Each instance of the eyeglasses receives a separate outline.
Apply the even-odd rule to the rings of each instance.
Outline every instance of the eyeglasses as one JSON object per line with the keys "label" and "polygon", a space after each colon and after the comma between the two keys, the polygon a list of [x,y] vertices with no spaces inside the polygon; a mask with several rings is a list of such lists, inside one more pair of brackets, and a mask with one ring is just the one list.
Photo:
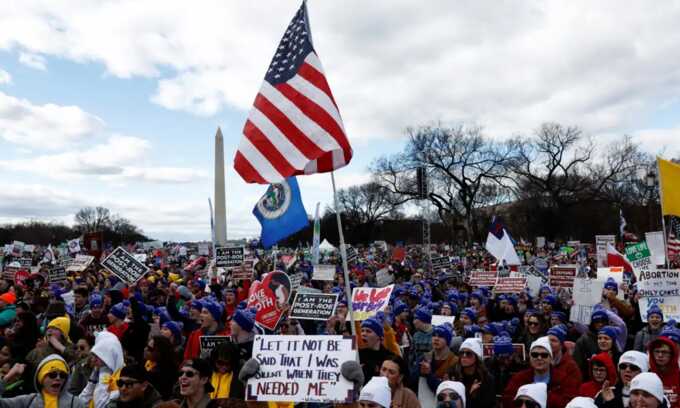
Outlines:
{"label": "eyeglasses", "polygon": [[475,353],[474,352],[465,350],[460,352],[461,357],[474,357],[475,355]]}
{"label": "eyeglasses", "polygon": [[546,359],[550,357],[550,355],[549,353],[531,352],[530,354],[531,358],[538,359]]}
{"label": "eyeglasses", "polygon": [[449,392],[443,391],[444,392],[440,392],[437,396],[437,400],[440,402],[444,401],[446,397],[447,398],[452,401],[456,401],[460,399],[460,397],[457,393],[453,392]]}
{"label": "eyeglasses", "polygon": [[632,364],[626,363],[623,363],[619,364],[619,370],[624,371],[627,369],[631,370],[632,371],[640,371],[642,370],[638,367]]}
{"label": "eyeglasses", "polygon": [[197,372],[190,370],[181,370],[180,373],[181,373],[180,376],[184,376],[188,378],[193,378],[197,373]]}
{"label": "eyeglasses", "polygon": [[130,387],[140,382],[141,381],[132,380],[128,381],[119,379],[116,383],[118,387],[119,388]]}
{"label": "eyeglasses", "polygon": [[64,380],[68,377],[67,373],[60,371],[52,371],[47,374],[47,377],[53,380],[59,378],[63,380]]}
{"label": "eyeglasses", "polygon": [[516,399],[513,403],[514,407],[519,408],[523,407],[523,406],[527,408],[540,408],[539,404],[531,400],[523,399]]}

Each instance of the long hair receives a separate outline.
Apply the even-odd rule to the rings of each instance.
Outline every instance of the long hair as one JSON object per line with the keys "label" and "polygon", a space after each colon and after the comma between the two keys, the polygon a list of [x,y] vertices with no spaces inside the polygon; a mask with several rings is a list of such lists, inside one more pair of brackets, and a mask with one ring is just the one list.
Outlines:
{"label": "long hair", "polygon": [[160,357],[158,362],[156,360],[157,369],[162,372],[166,370],[172,370],[168,372],[176,372],[178,363],[175,358],[176,354],[173,345],[167,337],[161,335],[153,336],[154,348],[155,353]]}
{"label": "long hair", "polygon": [[[489,376],[488,370],[482,360],[475,354],[475,369],[474,378],[478,380],[483,383],[486,381]],[[462,382],[464,378],[463,368],[459,359],[455,365],[449,369],[448,376],[453,380]]]}

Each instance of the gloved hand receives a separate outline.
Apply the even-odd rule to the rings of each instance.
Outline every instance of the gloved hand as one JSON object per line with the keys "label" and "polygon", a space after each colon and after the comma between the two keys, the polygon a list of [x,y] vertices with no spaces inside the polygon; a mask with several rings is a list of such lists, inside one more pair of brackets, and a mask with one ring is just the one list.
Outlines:
{"label": "gloved hand", "polygon": [[341,368],[341,374],[344,378],[353,383],[356,390],[358,390],[363,386],[364,380],[364,374],[362,369],[360,365],[357,361],[353,360],[349,360],[342,363]]}
{"label": "gloved hand", "polygon": [[259,371],[260,364],[256,359],[250,358],[242,367],[239,373],[239,380],[245,383]]}

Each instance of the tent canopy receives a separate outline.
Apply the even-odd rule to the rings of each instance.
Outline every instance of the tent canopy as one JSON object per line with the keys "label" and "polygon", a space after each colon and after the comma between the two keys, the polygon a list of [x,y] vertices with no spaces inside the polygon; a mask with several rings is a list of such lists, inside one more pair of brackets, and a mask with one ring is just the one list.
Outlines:
{"label": "tent canopy", "polygon": [[319,249],[323,251],[332,251],[336,249],[333,245],[328,242],[327,239],[324,239],[322,243],[319,245]]}

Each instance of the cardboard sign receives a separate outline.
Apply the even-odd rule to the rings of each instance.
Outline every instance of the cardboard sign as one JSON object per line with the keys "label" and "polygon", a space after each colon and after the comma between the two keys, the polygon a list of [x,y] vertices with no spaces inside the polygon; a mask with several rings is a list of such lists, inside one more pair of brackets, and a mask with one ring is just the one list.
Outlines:
{"label": "cardboard sign", "polygon": [[672,319],[676,320],[680,319],[680,270],[665,270],[645,271],[641,271],[638,284],[638,292],[640,296],[639,303],[640,313],[643,321],[646,322],[646,312],[651,306],[656,305],[662,309],[665,321]]}
{"label": "cardboard sign", "polygon": [[438,271],[450,268],[450,262],[448,257],[438,257],[436,258],[432,258],[432,267],[434,271]]}
{"label": "cardboard sign", "polygon": [[347,262],[349,264],[354,263],[356,262],[358,258],[358,254],[355,248],[347,246],[346,250]]}
{"label": "cardboard sign", "polygon": [[493,288],[494,293],[517,293],[523,291],[527,286],[527,277],[508,277],[506,278],[498,278],[497,282]]}
{"label": "cardboard sign", "polygon": [[577,265],[561,265],[557,266],[550,267],[549,285],[554,288],[565,288],[570,289],[573,287],[573,283],[577,273],[578,267]]}
{"label": "cardboard sign", "polygon": [[293,302],[290,318],[294,318],[306,320],[318,320],[325,321],[329,319],[334,315],[338,297],[338,294],[319,294],[297,293]]}
{"label": "cardboard sign", "polygon": [[252,356],[259,361],[260,367],[257,373],[248,380],[246,387],[246,400],[253,401],[331,402],[340,403],[353,403],[353,396],[360,390],[354,390],[353,385],[340,374],[341,363],[356,359],[356,351],[352,349],[353,340],[348,337],[324,335],[319,336],[271,335],[255,335]]}
{"label": "cardboard sign", "polygon": [[70,262],[70,263],[66,268],[66,272],[80,272],[85,271],[90,264],[95,260],[94,256],[86,255],[82,255],[78,254],[80,255],[76,255],[76,258]]}
{"label": "cardboard sign", "polygon": [[[522,361],[526,361],[525,346],[523,343],[512,343],[513,351],[512,357],[517,357]],[[494,353],[494,343],[482,343],[483,351],[483,357],[484,359],[493,357]]]}
{"label": "cardboard sign", "polygon": [[49,283],[54,283],[63,282],[67,280],[67,274],[66,270],[63,265],[56,265],[51,267],[48,271],[48,279]]}
{"label": "cardboard sign", "polygon": [[261,326],[270,330],[274,330],[283,314],[288,310],[288,302],[292,293],[290,279],[288,275],[280,271],[274,271],[263,275],[262,281],[254,281],[249,291],[248,302],[248,309],[253,307],[257,309],[255,320]]}
{"label": "cardboard sign", "polygon": [[432,315],[432,319],[431,324],[432,326],[436,326],[448,323],[452,325],[454,324],[455,320],[455,316],[436,315]]}
{"label": "cardboard sign", "polygon": [[651,260],[654,265],[661,265],[665,264],[666,260],[664,245],[664,236],[662,231],[656,231],[654,232],[649,232],[645,233],[645,238],[649,248],[652,260]]}
{"label": "cardboard sign", "polygon": [[212,351],[216,348],[218,344],[231,342],[231,338],[228,336],[200,336],[200,354],[201,358],[209,359]]}
{"label": "cardboard sign", "polygon": [[585,325],[589,325],[591,321],[592,308],[601,301],[604,281],[584,278],[575,278],[573,284],[572,298],[574,303],[571,307],[569,321],[581,323]]}
{"label": "cardboard sign", "polygon": [[313,273],[312,280],[331,281],[335,280],[336,269],[335,265],[324,265],[320,264],[318,265],[313,265]]}
{"label": "cardboard sign", "polygon": [[135,259],[131,254],[126,251],[121,247],[117,247],[102,263],[102,266],[122,280],[130,284],[134,284],[146,274],[149,272],[149,268]]}
{"label": "cardboard sign", "polygon": [[596,248],[597,264],[598,268],[601,267],[605,267],[608,265],[607,260],[607,247],[609,243],[615,248],[615,235],[596,235]]}
{"label": "cardboard sign", "polygon": [[388,268],[382,268],[376,272],[376,278],[377,286],[380,287],[384,287],[394,282],[394,275],[393,275],[389,272]]}
{"label": "cardboard sign", "polygon": [[388,304],[394,285],[390,285],[384,288],[375,288],[355,287],[352,294],[353,316],[354,320],[365,320],[375,315],[380,311],[384,311]]}
{"label": "cardboard sign", "polygon": [[470,273],[469,283],[471,286],[482,287],[490,287],[495,285],[498,278],[496,272],[494,271],[475,270]]}
{"label": "cardboard sign", "polygon": [[298,273],[290,275],[289,276],[291,284],[291,291],[295,292],[299,289],[301,282],[303,278],[303,274],[302,272],[298,272]]}
{"label": "cardboard sign", "polygon": [[244,263],[245,255],[245,251],[244,247],[216,247],[215,262],[215,267],[231,268],[239,266]]}

